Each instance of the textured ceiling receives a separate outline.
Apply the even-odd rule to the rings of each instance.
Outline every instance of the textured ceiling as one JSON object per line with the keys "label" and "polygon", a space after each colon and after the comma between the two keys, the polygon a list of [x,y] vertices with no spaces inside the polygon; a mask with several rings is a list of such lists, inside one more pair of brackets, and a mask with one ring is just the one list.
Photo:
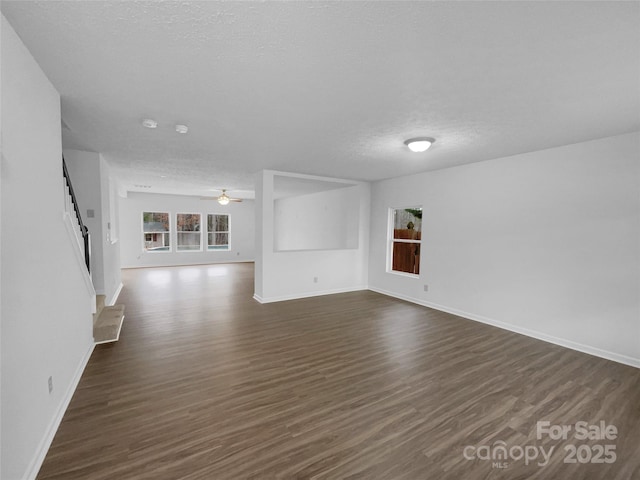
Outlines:
{"label": "textured ceiling", "polygon": [[[127,190],[202,194],[225,187],[235,196],[251,197],[255,171],[269,169],[362,180],[374,180],[527,152],[640,129],[640,3],[636,2],[198,2],[2,1],[2,11],[61,94],[65,146],[103,152]],[[402,144],[406,138],[427,135],[437,140],[426,154],[412,154]],[[156,118],[160,127],[150,131],[139,124],[144,117]],[[189,125],[189,133],[180,136],[172,129],[177,122]]]}

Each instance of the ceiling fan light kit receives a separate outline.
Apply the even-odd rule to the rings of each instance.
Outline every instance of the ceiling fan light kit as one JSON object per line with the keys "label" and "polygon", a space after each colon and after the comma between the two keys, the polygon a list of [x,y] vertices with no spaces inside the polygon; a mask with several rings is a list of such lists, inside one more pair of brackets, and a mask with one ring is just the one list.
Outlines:
{"label": "ceiling fan light kit", "polygon": [[224,206],[228,204],[230,201],[230,199],[226,194],[224,189],[223,192],[217,199],[217,200],[219,204]]}
{"label": "ceiling fan light kit", "polygon": [[201,197],[202,200],[216,200],[219,204],[223,206],[227,205],[231,202],[239,202],[237,203],[244,201],[240,198],[233,198],[228,196],[226,192],[226,189],[222,189],[222,193],[220,196],[216,197]]}

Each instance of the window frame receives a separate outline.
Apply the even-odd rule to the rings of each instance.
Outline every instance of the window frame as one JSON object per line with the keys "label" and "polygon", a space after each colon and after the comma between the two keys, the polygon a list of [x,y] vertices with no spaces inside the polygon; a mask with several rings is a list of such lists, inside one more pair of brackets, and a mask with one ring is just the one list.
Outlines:
{"label": "window frame", "polygon": [[[154,211],[142,210],[140,215],[141,223],[142,237],[141,235],[142,243],[142,253],[163,254],[172,253],[173,249],[172,235],[172,231],[171,212],[165,211]],[[168,219],[169,230],[165,232],[149,232],[145,231],[144,226],[144,213],[150,213],[154,214],[158,213],[162,214],[166,214]],[[166,250],[150,250],[146,248],[146,235],[155,233],[168,234],[169,236],[169,248]]]}
{"label": "window frame", "polygon": [[[206,252],[226,252],[231,251],[231,215],[227,213],[217,213],[211,212],[206,214],[206,231],[207,235],[206,242]],[[210,245],[208,240],[211,233],[227,233],[227,248],[223,249],[209,249]],[[227,231],[209,231],[209,215],[222,216],[227,216]]]}
{"label": "window frame", "polygon": [[[413,273],[395,270],[393,268],[393,249],[394,243],[418,244],[422,252],[422,239],[418,240],[408,239],[398,239],[394,238],[395,214],[396,211],[410,209],[424,211],[422,206],[411,205],[413,206],[397,207],[390,207],[388,210],[387,235],[387,248],[386,273],[402,276],[415,279],[420,279],[420,273]],[[421,272],[420,266],[421,258],[418,263],[419,271]]]}
{"label": "window frame", "polygon": [[[203,217],[202,213],[198,212],[176,212],[175,217],[175,247],[176,245],[175,252],[178,253],[195,253],[204,251],[203,250],[202,219]],[[178,222],[178,215],[198,215],[200,219],[199,224],[200,227],[199,230],[190,231],[178,230],[179,227]],[[196,233],[200,234],[199,243],[199,249],[180,249],[179,240],[179,233]]]}

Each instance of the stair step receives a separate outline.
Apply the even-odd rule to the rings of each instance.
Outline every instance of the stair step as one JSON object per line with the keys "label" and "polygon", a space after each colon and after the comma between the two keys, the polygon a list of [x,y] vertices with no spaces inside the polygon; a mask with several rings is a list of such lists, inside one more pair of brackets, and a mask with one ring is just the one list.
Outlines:
{"label": "stair step", "polygon": [[93,313],[93,324],[95,325],[97,321],[97,320],[105,306],[106,296],[104,295],[96,295],[96,311],[94,315]]}
{"label": "stair step", "polygon": [[124,318],[124,305],[104,306],[94,325],[93,332],[95,344],[107,343],[118,341]]}

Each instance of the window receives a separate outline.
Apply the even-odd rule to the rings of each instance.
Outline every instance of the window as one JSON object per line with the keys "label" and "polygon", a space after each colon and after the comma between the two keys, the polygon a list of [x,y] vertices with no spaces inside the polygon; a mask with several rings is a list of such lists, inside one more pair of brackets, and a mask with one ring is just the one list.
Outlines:
{"label": "window", "polygon": [[402,272],[407,274],[418,275],[420,266],[421,232],[422,214],[422,207],[413,207],[415,208],[390,209],[389,248],[389,271]]}
{"label": "window", "polygon": [[170,251],[170,238],[169,213],[149,212],[143,212],[143,232],[144,250],[150,252]]}
{"label": "window", "polygon": [[179,213],[176,217],[177,245],[177,251],[201,251],[201,234],[200,230],[201,218],[201,214],[191,214]]}
{"label": "window", "polygon": [[207,249],[211,251],[214,250],[229,250],[229,215],[215,214],[208,214],[207,228],[208,236]]}

